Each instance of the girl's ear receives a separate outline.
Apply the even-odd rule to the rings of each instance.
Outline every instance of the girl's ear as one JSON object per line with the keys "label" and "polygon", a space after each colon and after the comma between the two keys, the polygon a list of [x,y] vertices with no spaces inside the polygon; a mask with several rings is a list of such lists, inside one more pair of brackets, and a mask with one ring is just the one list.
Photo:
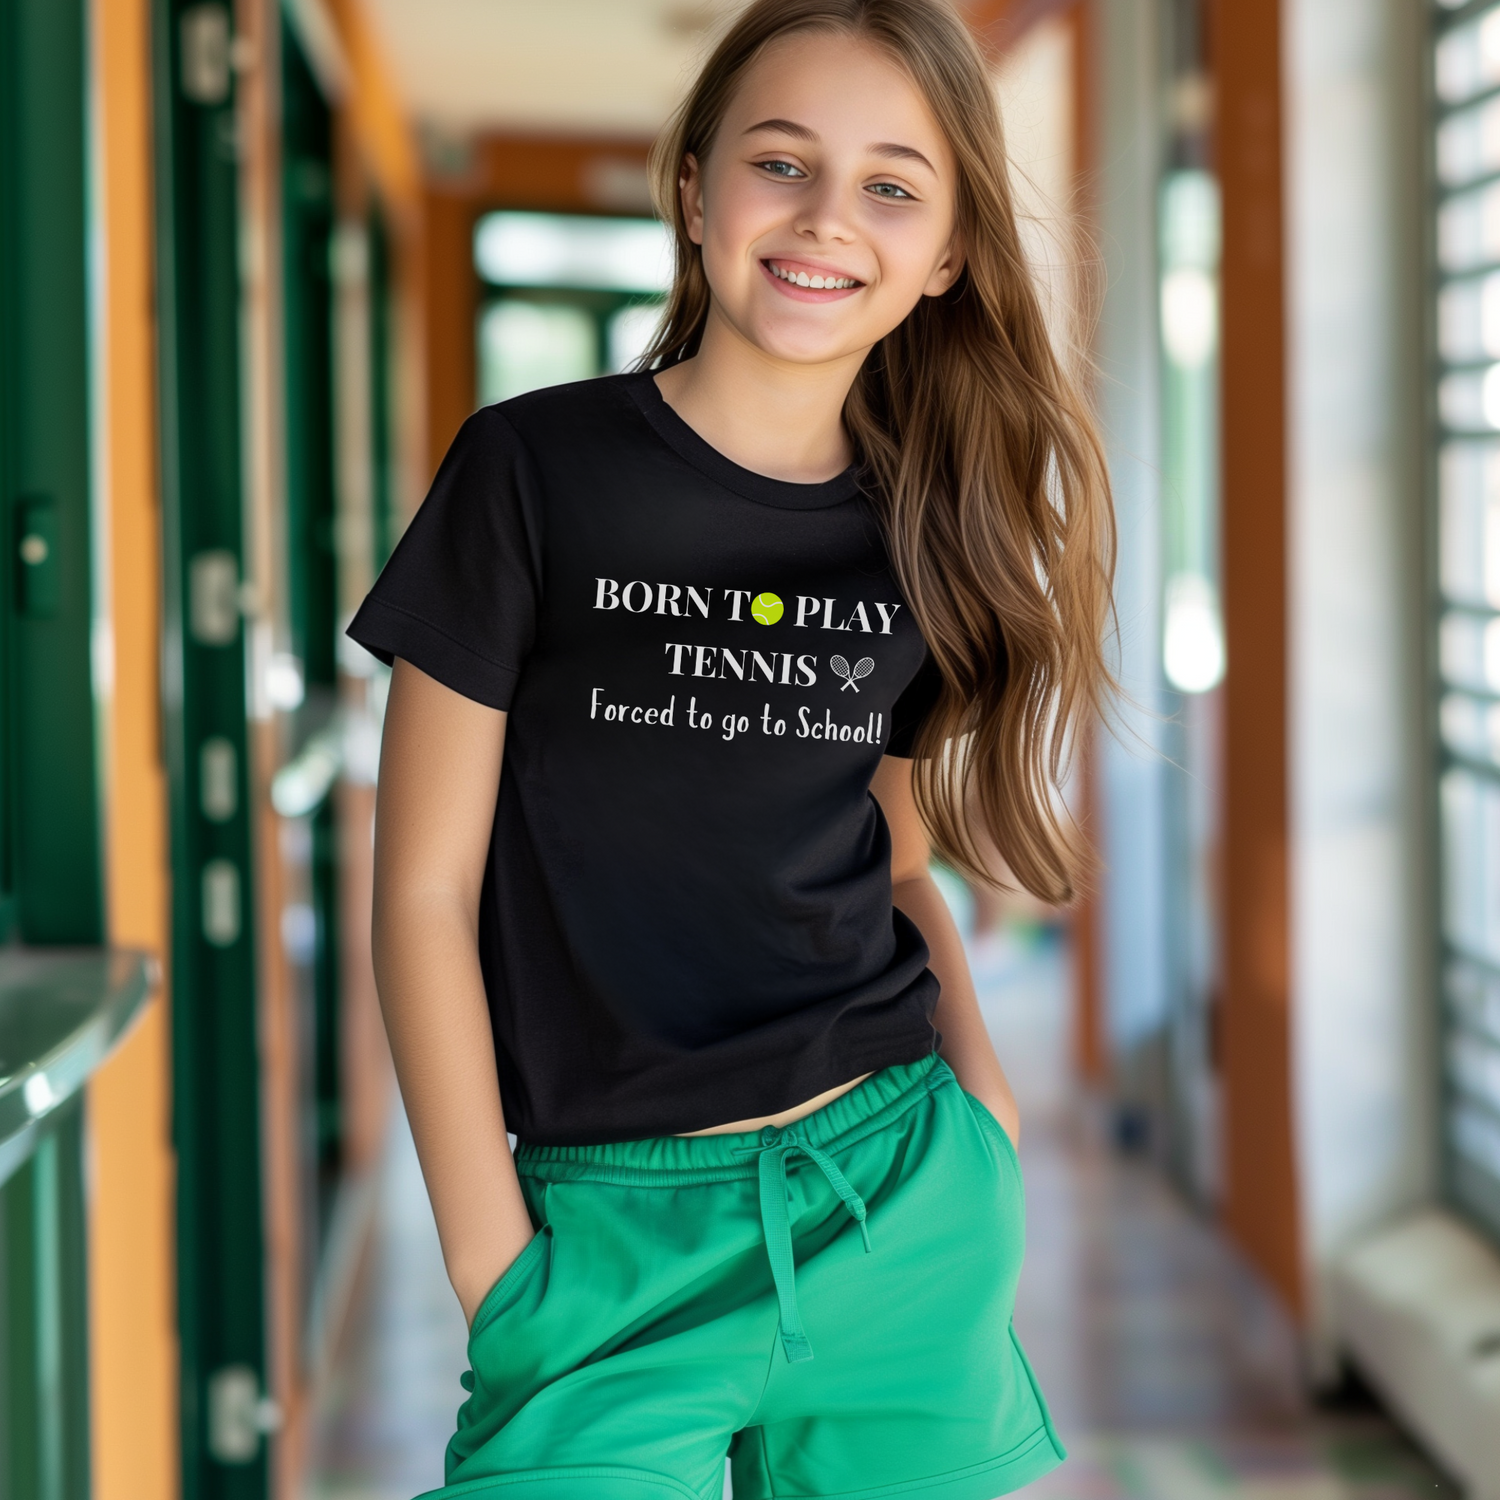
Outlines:
{"label": "girl's ear", "polygon": [[701,246],[703,241],[703,221],[702,176],[697,159],[693,154],[689,153],[684,156],[679,176],[679,193],[687,234],[693,243]]}
{"label": "girl's ear", "polygon": [[956,232],[943,259],[937,265],[922,292],[927,296],[940,296],[952,286],[962,271],[966,259],[960,238]]}

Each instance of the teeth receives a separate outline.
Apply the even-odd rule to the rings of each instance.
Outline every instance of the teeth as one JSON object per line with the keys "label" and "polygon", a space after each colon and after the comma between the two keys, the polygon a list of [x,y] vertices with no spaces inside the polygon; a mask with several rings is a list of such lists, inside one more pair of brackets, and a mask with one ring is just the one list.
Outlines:
{"label": "teeth", "polygon": [[803,272],[793,273],[773,262],[767,262],[774,275],[788,283],[811,289],[848,289],[858,284],[855,279],[831,276],[813,275]]}

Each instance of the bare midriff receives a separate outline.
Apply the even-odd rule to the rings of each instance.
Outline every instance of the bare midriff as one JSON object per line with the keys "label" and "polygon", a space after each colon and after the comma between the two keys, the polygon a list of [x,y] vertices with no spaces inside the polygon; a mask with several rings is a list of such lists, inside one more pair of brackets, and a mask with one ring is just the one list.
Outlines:
{"label": "bare midriff", "polygon": [[828,1090],[802,1103],[775,1114],[731,1122],[691,1132],[677,1133],[683,1136],[703,1136],[716,1134],[749,1132],[768,1126],[782,1127],[814,1112],[838,1097],[850,1091],[872,1074],[867,1073]]}

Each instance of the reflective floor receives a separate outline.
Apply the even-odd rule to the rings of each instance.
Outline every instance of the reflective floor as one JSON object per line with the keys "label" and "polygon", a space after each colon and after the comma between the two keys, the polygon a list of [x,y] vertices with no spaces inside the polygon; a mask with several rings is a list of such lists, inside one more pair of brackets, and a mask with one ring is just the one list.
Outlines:
{"label": "reflective floor", "polygon": [[1301,1393],[1296,1342],[1278,1307],[1211,1230],[1183,1208],[1150,1165],[1119,1160],[1085,1119],[1076,1118],[1032,1134],[1025,1151],[1030,1219],[1027,1266],[1016,1320],[1073,1457],[1027,1492],[1055,1500],[1395,1500],[1399,1497],[1457,1495],[1366,1399],[1353,1394],[1335,1406],[1312,1408]]}
{"label": "reflective floor", "polygon": [[[1111,1150],[1092,1110],[1072,1097],[1067,1083],[1064,948],[1048,930],[1020,923],[971,944],[972,959],[992,1033],[1016,1084],[1027,1124],[1022,1156],[1028,1182],[1029,1248],[1016,1321],[1073,1457],[1025,1493],[1049,1500],[1400,1500],[1458,1495],[1372,1406],[1354,1399],[1335,1409],[1310,1407],[1300,1392],[1295,1339],[1276,1306],[1214,1232],[1180,1203],[1151,1166]],[[393,1127],[377,1232],[356,1317],[323,1406],[311,1500],[404,1500],[441,1482],[443,1449],[460,1399],[465,1340],[462,1319],[447,1285],[409,1134],[399,1116]]]}

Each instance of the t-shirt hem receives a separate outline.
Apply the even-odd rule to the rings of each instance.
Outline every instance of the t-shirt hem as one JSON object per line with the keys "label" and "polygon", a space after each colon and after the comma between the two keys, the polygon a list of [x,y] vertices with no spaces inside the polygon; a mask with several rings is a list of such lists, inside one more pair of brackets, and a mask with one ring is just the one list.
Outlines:
{"label": "t-shirt hem", "polygon": [[531,1146],[601,1146],[685,1135],[723,1125],[737,1119],[760,1118],[794,1108],[828,1090],[887,1068],[921,1061],[938,1050],[940,1037],[929,1021],[923,1021],[920,1033],[840,1054],[840,1060],[789,1091],[797,1097],[763,1100],[736,1099],[702,1118],[687,1114],[667,1122],[653,1121],[632,1130],[628,1124],[591,1133],[553,1129],[534,1131],[523,1120],[510,1124],[520,1144]]}
{"label": "t-shirt hem", "polygon": [[346,633],[388,666],[398,656],[449,688],[478,703],[502,711],[508,711],[520,675],[518,670],[481,656],[434,625],[405,610],[372,596],[365,600]]}

